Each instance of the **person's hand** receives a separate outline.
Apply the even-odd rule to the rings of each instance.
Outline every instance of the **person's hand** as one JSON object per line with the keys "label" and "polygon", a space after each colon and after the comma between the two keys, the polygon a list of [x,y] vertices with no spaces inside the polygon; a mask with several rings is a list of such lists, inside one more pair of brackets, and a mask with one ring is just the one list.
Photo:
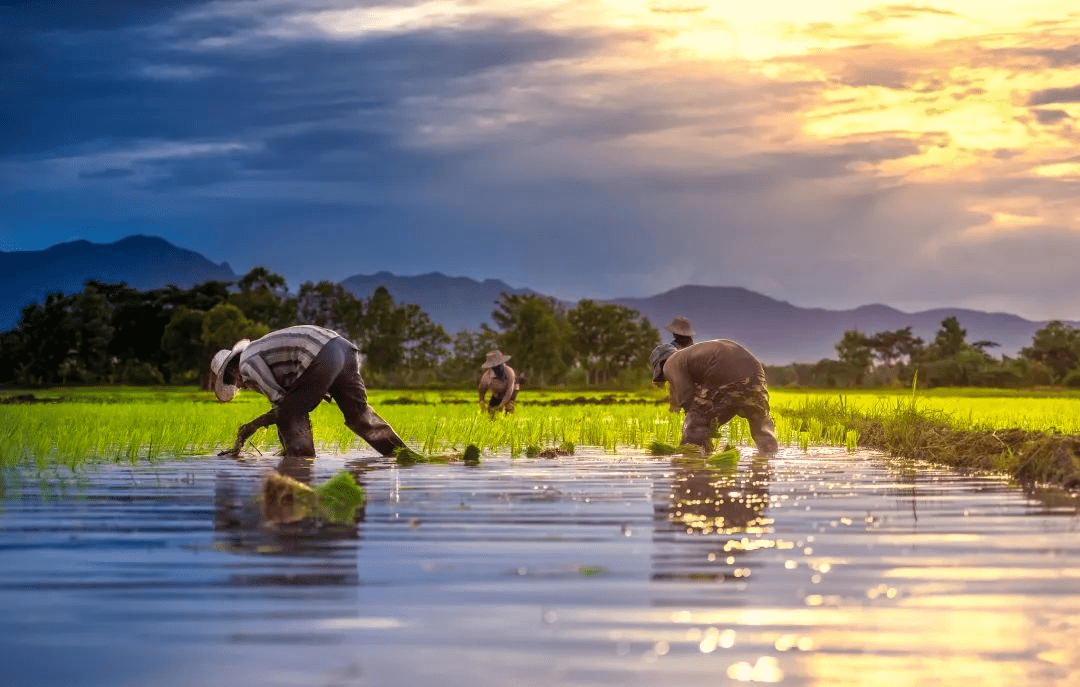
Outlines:
{"label": "person's hand", "polygon": [[218,455],[223,456],[227,455],[235,457],[239,456],[242,449],[247,440],[258,428],[253,421],[240,426],[237,433],[237,437],[233,447],[229,449],[220,452]]}

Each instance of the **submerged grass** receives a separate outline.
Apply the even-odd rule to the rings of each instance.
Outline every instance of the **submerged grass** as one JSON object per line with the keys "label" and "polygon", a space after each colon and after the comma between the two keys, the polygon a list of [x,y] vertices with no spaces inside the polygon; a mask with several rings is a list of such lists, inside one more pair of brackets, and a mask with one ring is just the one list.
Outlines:
{"label": "submerged grass", "polygon": [[[1004,473],[1020,479],[1080,486],[1080,398],[1076,392],[962,390],[833,392],[817,390],[772,389],[771,398],[780,444],[805,448],[822,445],[875,448],[899,456]],[[218,404],[210,393],[191,388],[100,387],[34,392],[35,400],[60,400],[48,403],[26,402],[26,392],[0,392],[0,467],[76,467],[89,462],[134,462],[210,455],[231,445],[237,428],[269,407],[260,395],[243,392],[231,404]],[[610,452],[631,449],[664,453],[655,447],[678,447],[683,414],[669,412],[663,390],[650,389],[632,393],[539,391],[522,394],[516,413],[490,420],[471,391],[370,391],[370,403],[418,453],[428,456],[459,457],[471,444],[482,452],[509,452],[512,456],[529,458],[573,454],[573,447],[599,447]],[[315,442],[320,451],[343,452],[369,448],[345,426],[335,405],[324,403],[312,414]],[[718,446],[751,444],[747,423],[738,417],[721,430]],[[260,430],[248,444],[252,451],[272,453],[279,449],[275,430]],[[4,402],[20,395],[24,402]]]}

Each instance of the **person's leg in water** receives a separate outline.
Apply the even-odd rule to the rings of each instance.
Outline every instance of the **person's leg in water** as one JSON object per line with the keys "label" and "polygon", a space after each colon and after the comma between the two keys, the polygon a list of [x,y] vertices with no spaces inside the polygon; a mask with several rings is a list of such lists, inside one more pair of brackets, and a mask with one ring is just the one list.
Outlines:
{"label": "person's leg in water", "polygon": [[771,415],[767,390],[758,389],[742,403],[738,411],[738,415],[747,419],[752,437],[760,454],[775,454],[778,450],[778,441],[776,437],[774,421]]}
{"label": "person's leg in water", "polygon": [[510,398],[505,405],[504,409],[507,414],[512,414],[515,409],[517,396],[520,389],[520,386],[515,385],[515,387],[511,394]]}
{"label": "person's leg in water", "polygon": [[407,446],[391,426],[373,410],[367,402],[366,387],[360,373],[359,355],[341,339],[329,343],[342,347],[343,363],[340,372],[330,385],[328,391],[342,412],[346,426],[362,438],[383,456],[393,455],[396,449]]}
{"label": "person's leg in water", "polygon": [[351,347],[341,339],[335,339],[328,342],[292,386],[277,407],[277,425],[280,440],[284,447],[286,457],[315,456],[315,451],[309,414],[324,400],[332,383],[340,374],[345,364],[346,357],[342,349],[352,353]]}
{"label": "person's leg in water", "polygon": [[493,420],[495,419],[500,408],[500,404],[504,396],[493,391],[488,402],[488,409],[489,419]]}
{"label": "person's leg in water", "polygon": [[315,450],[313,436],[309,413],[294,414],[279,418],[277,425],[279,438],[283,447],[283,456],[295,458],[315,456]]}

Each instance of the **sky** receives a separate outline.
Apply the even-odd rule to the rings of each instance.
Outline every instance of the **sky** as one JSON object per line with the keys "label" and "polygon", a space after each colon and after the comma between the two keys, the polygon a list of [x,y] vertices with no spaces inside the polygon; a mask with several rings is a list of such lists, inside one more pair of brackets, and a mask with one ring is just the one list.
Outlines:
{"label": "sky", "polygon": [[744,287],[804,307],[846,308],[879,302],[908,311],[950,306],[1009,312],[1033,319],[1080,319],[1080,128],[1080,5],[1071,0],[923,0],[910,4],[857,0],[568,0],[203,0],[57,0],[0,2],[0,251],[38,250],[76,238],[108,243],[133,234],[160,236],[242,273],[260,264],[286,277],[290,284],[379,272],[495,278],[565,299],[648,296],[685,284]]}

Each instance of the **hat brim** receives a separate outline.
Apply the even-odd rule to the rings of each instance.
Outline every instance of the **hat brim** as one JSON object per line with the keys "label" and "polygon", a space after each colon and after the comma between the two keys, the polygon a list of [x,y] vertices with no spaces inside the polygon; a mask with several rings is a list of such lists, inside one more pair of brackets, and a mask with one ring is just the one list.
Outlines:
{"label": "hat brim", "polygon": [[505,363],[511,359],[511,355],[505,355],[500,358],[493,361],[487,361],[481,365],[482,369],[489,369]]}
{"label": "hat brim", "polygon": [[676,335],[687,336],[693,336],[697,333],[694,330],[686,328],[678,327],[673,327],[667,324],[664,328],[671,333]]}
{"label": "hat brim", "polygon": [[[224,374],[218,374],[214,374],[212,388],[219,402],[229,402],[235,397],[239,390],[239,387],[233,384],[228,384],[224,382]],[[231,362],[240,354],[241,350],[234,350],[226,359],[222,367],[222,373],[226,370]]]}

